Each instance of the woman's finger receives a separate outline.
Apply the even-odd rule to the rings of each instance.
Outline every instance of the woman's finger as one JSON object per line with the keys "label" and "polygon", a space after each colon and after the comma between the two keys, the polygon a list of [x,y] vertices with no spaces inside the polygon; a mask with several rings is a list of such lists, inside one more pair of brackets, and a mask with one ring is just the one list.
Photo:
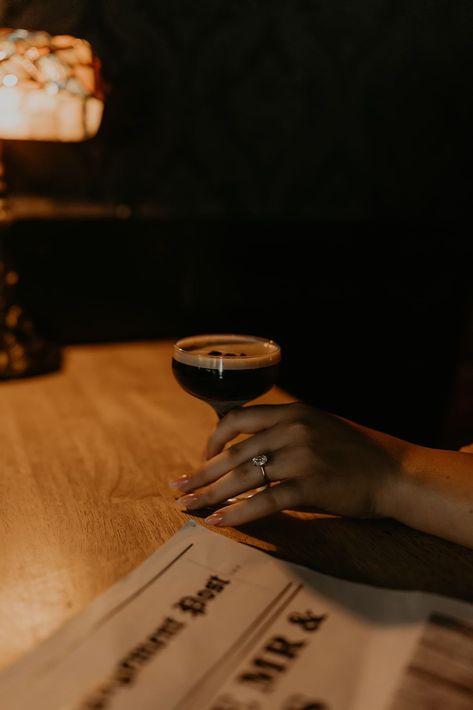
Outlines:
{"label": "woman's finger", "polygon": [[215,481],[230,471],[250,461],[254,457],[264,454],[270,456],[280,449],[291,443],[289,431],[282,425],[276,425],[226,449],[206,463],[201,469],[190,476],[183,476],[175,481],[171,482],[171,486],[187,492],[203,487]]}
{"label": "woman's finger", "polygon": [[180,507],[188,511],[218,504],[230,498],[264,486],[267,481],[276,482],[302,475],[302,471],[297,450],[285,448],[270,454],[265,469],[266,479],[263,475],[259,465],[255,465],[249,460],[226,474],[209,486],[179,498],[177,502]]}
{"label": "woman's finger", "polygon": [[221,419],[216,428],[208,440],[206,453],[207,459],[214,457],[222,451],[226,444],[241,434],[255,434],[271,427],[287,419],[290,414],[291,405],[255,405],[247,407],[237,408],[232,410]]}
{"label": "woman's finger", "polygon": [[220,509],[204,520],[207,524],[220,527],[241,525],[289,508],[294,508],[302,503],[302,496],[301,485],[298,478],[271,486],[249,498]]}

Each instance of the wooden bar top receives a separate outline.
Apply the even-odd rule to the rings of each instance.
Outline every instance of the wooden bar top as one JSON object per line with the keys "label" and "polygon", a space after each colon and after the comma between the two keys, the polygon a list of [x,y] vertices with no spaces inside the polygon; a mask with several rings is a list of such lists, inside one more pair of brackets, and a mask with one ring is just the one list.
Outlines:
{"label": "wooden bar top", "polygon": [[[170,371],[172,343],[160,342],[75,347],[66,349],[64,367],[57,374],[0,384],[0,666],[13,661],[51,633],[159,547],[190,517],[177,509],[168,481],[197,467],[208,435],[216,423],[212,408],[181,391]],[[278,514],[239,529],[220,529],[215,531],[284,558],[338,577],[385,587],[422,589],[473,601],[473,551],[409,529],[392,521],[345,520],[333,516],[294,511]],[[291,397],[277,387],[258,401],[271,403],[291,401]]]}

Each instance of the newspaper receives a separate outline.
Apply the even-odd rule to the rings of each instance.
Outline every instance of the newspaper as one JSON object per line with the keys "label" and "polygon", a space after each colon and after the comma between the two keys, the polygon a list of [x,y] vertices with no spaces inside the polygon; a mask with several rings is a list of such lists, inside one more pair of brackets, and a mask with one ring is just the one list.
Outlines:
{"label": "newspaper", "polygon": [[0,705],[3,710],[162,710],[425,710],[433,708],[471,710],[473,703],[473,606],[443,597],[413,592],[390,591],[342,581],[277,559],[211,531],[191,521],[141,565],[117,583],[51,637],[0,675]]}

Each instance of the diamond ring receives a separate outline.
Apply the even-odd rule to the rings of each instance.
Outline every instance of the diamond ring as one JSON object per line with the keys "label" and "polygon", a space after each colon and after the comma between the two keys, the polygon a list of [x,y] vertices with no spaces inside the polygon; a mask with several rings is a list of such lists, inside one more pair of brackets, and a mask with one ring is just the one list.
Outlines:
{"label": "diamond ring", "polygon": [[263,484],[266,488],[270,482],[268,477],[264,468],[268,461],[268,457],[264,454],[256,456],[251,459],[251,463],[255,466],[259,466],[260,468],[263,479]]}

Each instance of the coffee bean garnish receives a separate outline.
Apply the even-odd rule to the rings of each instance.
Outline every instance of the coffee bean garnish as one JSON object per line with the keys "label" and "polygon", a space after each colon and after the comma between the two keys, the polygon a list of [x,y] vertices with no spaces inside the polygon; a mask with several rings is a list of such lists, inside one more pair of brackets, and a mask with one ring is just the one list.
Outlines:
{"label": "coffee bean garnish", "polygon": [[208,352],[208,355],[211,356],[216,357],[220,357],[220,356],[233,358],[234,357],[245,357],[248,355],[245,353],[222,353],[221,351],[213,350]]}

